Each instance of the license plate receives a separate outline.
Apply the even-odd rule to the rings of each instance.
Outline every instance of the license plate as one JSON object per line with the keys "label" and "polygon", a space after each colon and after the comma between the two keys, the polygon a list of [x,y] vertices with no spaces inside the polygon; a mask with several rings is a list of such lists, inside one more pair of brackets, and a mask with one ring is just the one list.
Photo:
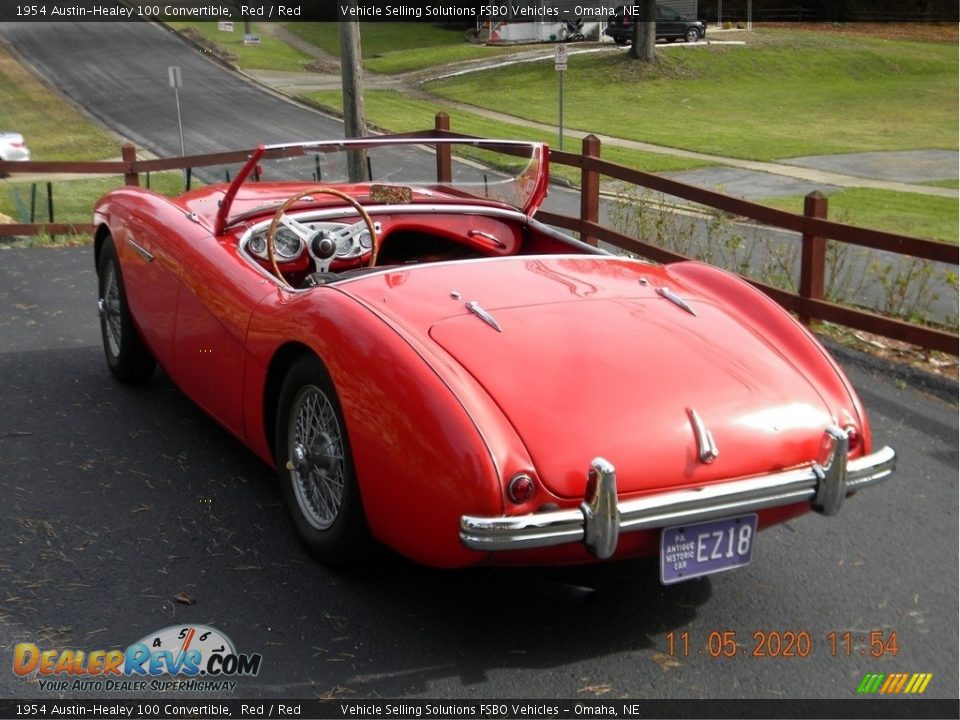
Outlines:
{"label": "license plate", "polygon": [[667,585],[743,566],[750,563],[754,538],[756,534],[757,514],[750,514],[737,517],[689,525],[666,528],[662,529],[660,559],[662,584]]}

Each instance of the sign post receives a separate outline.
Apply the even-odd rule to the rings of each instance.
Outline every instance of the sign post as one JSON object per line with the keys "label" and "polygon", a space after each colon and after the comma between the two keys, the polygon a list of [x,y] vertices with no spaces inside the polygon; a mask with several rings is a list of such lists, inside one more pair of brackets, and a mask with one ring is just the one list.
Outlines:
{"label": "sign post", "polygon": [[177,66],[169,66],[168,69],[169,84],[175,91],[177,113],[179,134],[181,149],[181,155],[185,157],[185,150],[182,121],[179,97],[179,90],[182,85],[181,69]]}
{"label": "sign post", "polygon": [[558,73],[558,78],[559,82],[558,105],[559,149],[563,151],[563,81],[564,73],[567,68],[567,49],[565,45],[558,43],[555,47],[555,68]]}

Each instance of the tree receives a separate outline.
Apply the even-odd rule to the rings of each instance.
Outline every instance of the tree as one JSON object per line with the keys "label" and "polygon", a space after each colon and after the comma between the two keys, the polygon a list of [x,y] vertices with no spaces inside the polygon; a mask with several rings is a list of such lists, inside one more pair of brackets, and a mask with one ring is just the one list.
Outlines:
{"label": "tree", "polygon": [[635,13],[634,17],[632,45],[630,51],[630,56],[635,59],[650,63],[655,62],[656,14],[656,0],[639,0],[633,7]]}

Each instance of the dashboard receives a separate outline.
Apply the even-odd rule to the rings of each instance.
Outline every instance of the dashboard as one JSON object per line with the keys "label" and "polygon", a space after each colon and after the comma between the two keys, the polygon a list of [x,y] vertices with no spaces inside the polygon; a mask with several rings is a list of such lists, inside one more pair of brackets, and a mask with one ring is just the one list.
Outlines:
{"label": "dashboard", "polygon": [[[392,207],[389,211],[376,214],[373,224],[377,239],[377,265],[397,265],[518,254],[523,243],[523,216],[511,211],[500,216],[475,212],[457,212],[448,207],[419,208],[413,212]],[[275,235],[276,262],[287,280],[296,286],[314,271],[342,272],[367,265],[373,249],[369,231],[362,220],[343,211],[333,220],[329,214],[320,217],[314,212],[287,214]],[[239,239],[240,251],[267,272],[273,274],[267,250],[267,238],[272,218],[246,226]]]}

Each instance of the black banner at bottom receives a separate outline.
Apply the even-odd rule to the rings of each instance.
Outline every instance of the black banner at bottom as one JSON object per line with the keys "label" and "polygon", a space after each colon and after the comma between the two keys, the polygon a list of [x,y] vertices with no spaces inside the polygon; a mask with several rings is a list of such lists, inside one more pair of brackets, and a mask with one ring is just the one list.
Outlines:
{"label": "black banner at bottom", "polygon": [[0,700],[0,720],[15,720],[39,718],[64,718],[153,720],[179,718],[258,720],[262,718],[292,719],[369,720],[408,720],[414,718],[504,720],[521,720],[545,718],[770,718],[957,718],[960,713],[960,701],[953,699],[751,700],[425,700],[246,700],[127,700],[86,698],[79,700]]}

